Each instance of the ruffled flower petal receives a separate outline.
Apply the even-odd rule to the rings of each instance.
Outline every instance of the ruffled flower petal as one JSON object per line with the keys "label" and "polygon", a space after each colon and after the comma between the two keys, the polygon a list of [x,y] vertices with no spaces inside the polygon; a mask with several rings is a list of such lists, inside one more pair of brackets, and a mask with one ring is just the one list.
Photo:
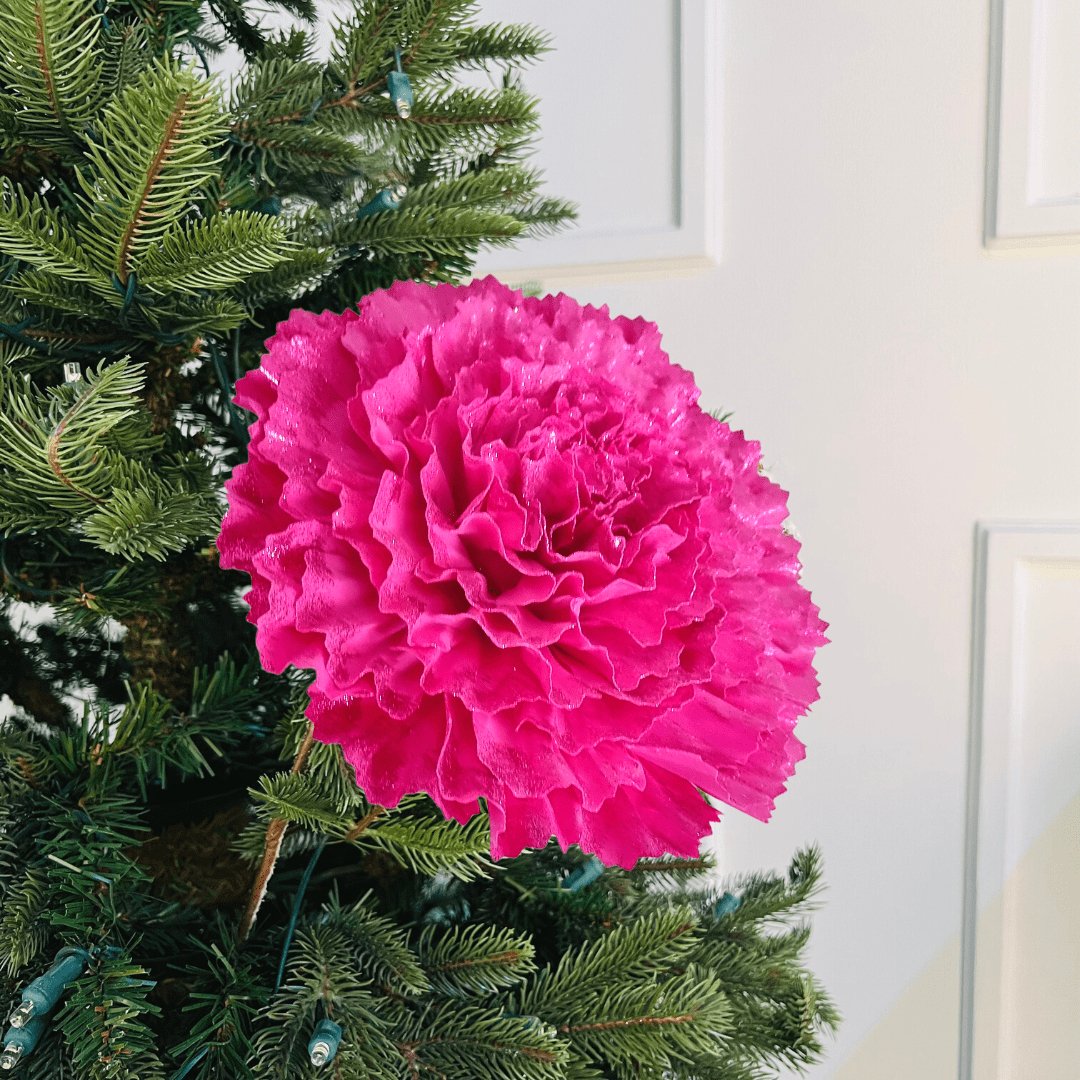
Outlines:
{"label": "ruffled flower petal", "polygon": [[313,669],[309,711],[317,739],[340,744],[369,799],[391,806],[411,792],[427,792],[447,815],[463,821],[487,806],[495,857],[506,857],[555,838],[627,867],[643,856],[692,855],[718,816],[706,795],[765,819],[803,752],[793,726],[818,694],[812,661],[825,627],[799,578],[799,545],[784,529],[786,494],[761,473],[759,445],[701,411],[692,375],[668,361],[655,326],[556,296],[529,299],[489,278],[464,287],[397,283],[343,314],[294,312],[272,338],[262,364],[238,382],[236,402],[254,414],[248,457],[228,482],[229,507],[218,542],[223,564],[251,575],[250,613],[262,662],[274,672],[291,665]]}

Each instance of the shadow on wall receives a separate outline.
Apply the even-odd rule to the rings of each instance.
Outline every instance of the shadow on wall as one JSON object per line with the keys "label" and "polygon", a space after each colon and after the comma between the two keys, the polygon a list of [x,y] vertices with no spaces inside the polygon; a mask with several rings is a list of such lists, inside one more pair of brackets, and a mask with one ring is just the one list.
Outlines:
{"label": "shadow on wall", "polygon": [[[1080,799],[1078,794],[1028,850],[998,895],[982,908],[976,929],[981,949],[1002,943],[1001,1026],[996,1030],[976,1030],[976,1062],[986,1054],[998,1054],[999,1068],[984,1074],[1009,1080],[1076,1080],[1078,1071],[1074,1029],[1080,1010],[1080,985],[1073,975],[1080,967]],[[940,1073],[942,1061],[958,1062],[957,1015],[959,1010],[961,946],[958,933],[899,997],[892,1009],[833,1076],[833,1080],[957,1080],[956,1064]],[[976,1017],[984,1012],[988,995],[999,993],[998,986],[979,985],[976,980]]]}

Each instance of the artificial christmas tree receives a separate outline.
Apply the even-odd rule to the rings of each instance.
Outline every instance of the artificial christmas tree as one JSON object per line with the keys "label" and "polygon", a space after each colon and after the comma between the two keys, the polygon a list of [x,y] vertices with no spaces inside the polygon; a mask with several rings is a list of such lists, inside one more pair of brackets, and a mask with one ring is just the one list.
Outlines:
{"label": "artificial christmas tree", "polygon": [[[218,567],[223,482],[248,456],[248,415],[232,401],[236,381],[259,365],[265,337],[295,308],[339,311],[395,281],[448,282],[467,276],[478,248],[559,226],[571,210],[539,194],[537,174],[524,165],[536,109],[513,75],[545,46],[529,28],[479,26],[463,0],[361,2],[335,30],[329,61],[315,59],[305,30],[266,31],[243,2],[0,0],[0,571],[0,689],[7,702],[0,739],[0,962],[11,1018],[0,1067],[38,1078],[449,1077],[614,1077],[755,1078],[815,1059],[835,1013],[801,960],[808,934],[800,919],[819,882],[817,856],[800,854],[787,878],[755,877],[726,892],[714,885],[706,858],[664,856],[610,868],[576,848],[545,847],[494,864],[487,817],[455,823],[419,790],[391,806],[369,803],[339,745],[313,740],[308,694],[318,692],[298,652],[280,676],[263,671],[241,597],[246,576]],[[227,43],[243,52],[244,69],[227,88],[208,77],[206,58]],[[506,76],[489,92],[458,85],[460,73],[479,66]],[[789,729],[807,686],[783,707],[782,768],[790,769]],[[794,550],[785,559],[760,577],[794,582]],[[819,632],[810,614],[795,634],[811,652]],[[300,0],[285,7],[303,23],[315,13]],[[764,513],[780,536],[775,499]]]}

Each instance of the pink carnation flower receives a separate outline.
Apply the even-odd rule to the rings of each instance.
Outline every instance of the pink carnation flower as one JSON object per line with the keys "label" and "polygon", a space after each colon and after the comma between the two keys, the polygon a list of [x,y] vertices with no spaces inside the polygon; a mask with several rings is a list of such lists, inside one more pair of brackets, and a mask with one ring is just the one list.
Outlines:
{"label": "pink carnation flower", "polygon": [[463,287],[398,283],[343,314],[294,312],[270,341],[262,365],[239,380],[236,401],[253,412],[249,458],[228,481],[229,508],[219,541],[223,564],[251,574],[250,612],[262,661],[273,672],[292,664],[315,670],[308,712],[318,739],[340,744],[369,800],[393,806],[407,793],[427,792],[447,815],[465,821],[487,803],[495,858],[557,840],[626,867],[645,856],[693,855],[718,814],[703,792],[764,820],[803,751],[792,727],[818,693],[812,660],[825,628],[799,579],[798,542],[783,531],[787,495],[759,472],[759,446],[701,411],[692,375],[668,361],[655,324],[611,316],[561,295],[534,300],[489,279]]}

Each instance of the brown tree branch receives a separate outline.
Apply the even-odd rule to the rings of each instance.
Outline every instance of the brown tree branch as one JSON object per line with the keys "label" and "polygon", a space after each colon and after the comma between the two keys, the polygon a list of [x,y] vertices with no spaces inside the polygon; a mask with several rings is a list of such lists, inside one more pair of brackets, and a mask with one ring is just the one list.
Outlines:
{"label": "brown tree branch", "polygon": [[[238,936],[240,941],[245,940],[252,929],[260,907],[264,899],[279,856],[287,825],[285,819],[275,818],[269,822],[265,836],[263,857],[257,872],[251,893],[240,924]],[[299,773],[304,766],[313,744],[313,729],[309,723],[307,733],[299,748],[290,770],[293,775]]]}

